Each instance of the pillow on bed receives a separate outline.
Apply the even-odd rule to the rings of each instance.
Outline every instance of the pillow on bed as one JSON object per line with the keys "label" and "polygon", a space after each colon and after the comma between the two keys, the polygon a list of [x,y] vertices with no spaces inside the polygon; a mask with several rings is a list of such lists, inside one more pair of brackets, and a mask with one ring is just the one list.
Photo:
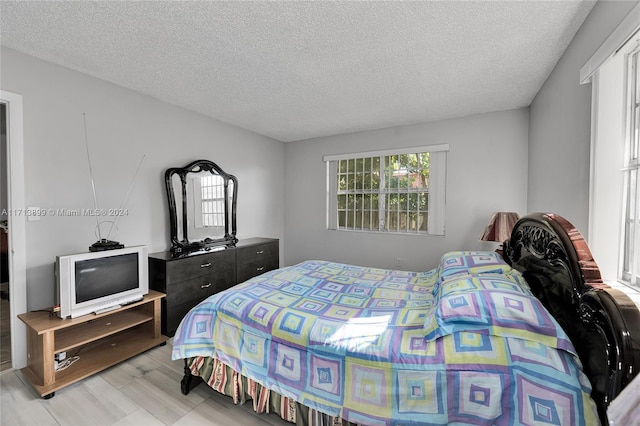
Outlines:
{"label": "pillow on bed", "polygon": [[464,290],[456,290],[456,281],[447,282],[443,288],[446,294],[442,294],[437,302],[425,317],[425,337],[427,341],[433,341],[444,336],[461,332],[471,332],[504,337],[512,337],[535,342],[551,347],[565,350],[575,354],[575,350],[566,334],[537,298],[529,294],[528,290],[520,289],[516,286],[509,287],[508,279],[498,284],[506,287],[490,289],[489,279],[483,282],[478,278],[459,280],[457,287],[469,286]]}
{"label": "pillow on bed", "polygon": [[[490,251],[454,251],[446,253],[442,257],[439,266],[439,283],[451,278],[460,275],[493,273],[498,274],[513,270],[497,253]],[[435,285],[433,290],[435,295],[438,289],[439,285]]]}
{"label": "pillow on bed", "polygon": [[511,270],[501,274],[491,273],[486,273],[475,275],[456,275],[440,283],[437,295],[438,299],[449,294],[479,290],[498,290],[511,291],[522,294],[531,295],[530,288],[520,273],[515,270]]}
{"label": "pillow on bed", "polygon": [[442,256],[440,263],[440,276],[442,280],[457,274],[499,273],[511,270],[511,268],[497,253],[489,251],[459,251],[455,252],[449,252]]}

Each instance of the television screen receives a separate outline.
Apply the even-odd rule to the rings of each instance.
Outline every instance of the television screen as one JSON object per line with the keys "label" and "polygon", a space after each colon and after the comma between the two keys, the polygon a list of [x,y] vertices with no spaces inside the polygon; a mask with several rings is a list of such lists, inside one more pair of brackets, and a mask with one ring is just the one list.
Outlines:
{"label": "television screen", "polygon": [[79,261],[75,263],[76,303],[80,303],[102,297],[137,288],[139,276],[138,271],[138,253],[130,253],[115,256]]}

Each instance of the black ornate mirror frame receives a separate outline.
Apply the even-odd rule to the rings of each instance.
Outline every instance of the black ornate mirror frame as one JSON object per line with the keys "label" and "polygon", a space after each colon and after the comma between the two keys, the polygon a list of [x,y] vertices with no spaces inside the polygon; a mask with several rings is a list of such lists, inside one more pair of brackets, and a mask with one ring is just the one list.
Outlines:
{"label": "black ornate mirror frame", "polygon": [[[207,160],[197,160],[185,166],[166,169],[165,182],[169,208],[171,239],[171,253],[182,254],[223,245],[235,245],[238,240],[236,236],[236,208],[238,183],[236,177],[223,171],[217,164]],[[224,236],[220,238],[205,238],[199,241],[190,241],[188,233],[188,223],[187,182],[186,178],[188,173],[203,173],[204,171],[224,178]],[[172,183],[173,175],[178,175],[181,182],[182,217],[178,218],[177,211],[176,197]],[[178,238],[179,228],[181,226],[183,239]],[[230,199],[229,186],[232,181],[232,193]]]}

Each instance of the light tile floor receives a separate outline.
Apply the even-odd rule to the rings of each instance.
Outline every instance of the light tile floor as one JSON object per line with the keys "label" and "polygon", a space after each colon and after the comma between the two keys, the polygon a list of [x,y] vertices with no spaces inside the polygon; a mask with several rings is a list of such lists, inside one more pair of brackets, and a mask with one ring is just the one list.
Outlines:
{"label": "light tile floor", "polygon": [[135,426],[158,425],[171,425],[180,426],[193,425],[292,426],[273,414],[259,415],[254,413],[250,402],[242,406],[235,406],[230,398],[217,393],[204,384],[200,384],[185,396],[180,392],[180,381],[183,375],[183,362],[170,360],[171,343],[146,352],[96,375],[58,391],[52,399],[44,400],[30,387],[20,372],[6,371],[0,375],[0,424],[16,426],[73,425],[130,425]]}

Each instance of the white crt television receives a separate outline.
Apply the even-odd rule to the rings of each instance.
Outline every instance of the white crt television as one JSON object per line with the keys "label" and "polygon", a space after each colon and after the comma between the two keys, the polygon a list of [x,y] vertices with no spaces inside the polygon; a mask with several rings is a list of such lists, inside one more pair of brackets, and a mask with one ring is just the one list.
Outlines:
{"label": "white crt television", "polygon": [[105,312],[142,299],[148,292],[148,259],[146,246],[133,246],[125,248],[61,256],[56,257],[57,296],[60,309],[57,315],[62,318],[73,318],[88,314]]}

